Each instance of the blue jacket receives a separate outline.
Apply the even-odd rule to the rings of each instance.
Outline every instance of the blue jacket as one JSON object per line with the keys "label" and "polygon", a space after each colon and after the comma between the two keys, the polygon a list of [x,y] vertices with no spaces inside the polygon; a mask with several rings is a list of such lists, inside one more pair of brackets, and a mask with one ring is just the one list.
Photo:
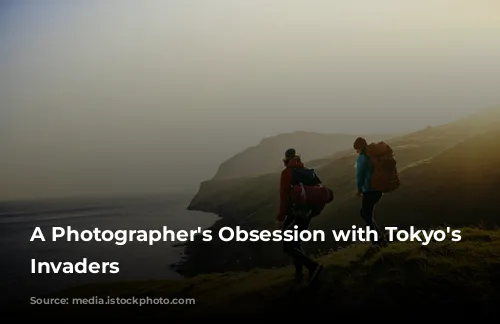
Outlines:
{"label": "blue jacket", "polygon": [[363,192],[368,192],[372,190],[370,186],[373,170],[373,169],[370,163],[369,157],[362,153],[357,157],[356,168],[356,182],[357,188]]}

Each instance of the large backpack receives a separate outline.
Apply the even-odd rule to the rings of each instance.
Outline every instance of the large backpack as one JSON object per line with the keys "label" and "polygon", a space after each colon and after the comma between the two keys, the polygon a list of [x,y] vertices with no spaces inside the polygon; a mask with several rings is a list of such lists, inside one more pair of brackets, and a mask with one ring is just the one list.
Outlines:
{"label": "large backpack", "polygon": [[400,187],[400,181],[397,168],[397,163],[394,157],[394,153],[391,147],[383,141],[376,143],[372,143],[367,146],[365,153],[369,157],[371,165],[373,169],[371,184],[372,189],[386,193],[394,191]]}
{"label": "large backpack", "polygon": [[321,210],[327,204],[334,200],[334,196],[333,192],[330,188],[323,186],[321,181],[313,169],[305,168],[294,168],[292,172],[291,200],[295,209],[308,209]]}
{"label": "large backpack", "polygon": [[322,182],[316,174],[314,169],[307,168],[303,167],[305,168],[293,168],[292,171],[292,186],[296,185],[313,186],[317,186],[322,184]]}

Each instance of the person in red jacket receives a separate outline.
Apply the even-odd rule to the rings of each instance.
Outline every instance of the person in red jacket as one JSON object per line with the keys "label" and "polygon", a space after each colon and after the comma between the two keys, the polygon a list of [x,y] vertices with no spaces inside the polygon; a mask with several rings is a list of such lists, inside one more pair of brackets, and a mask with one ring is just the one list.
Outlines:
{"label": "person in red jacket", "polygon": [[[283,160],[285,167],[281,174],[280,183],[280,204],[276,222],[276,228],[283,230],[294,230],[296,224],[298,232],[309,228],[312,213],[318,213],[321,211],[303,210],[297,211],[293,209],[290,200],[290,192],[292,185],[293,168],[304,168],[301,158],[296,153],[295,148],[287,149]],[[295,271],[295,279],[297,283],[303,280],[303,268],[306,267],[309,272],[309,284],[313,284],[323,270],[323,266],[310,258],[303,251],[301,241],[292,241],[288,242],[284,241],[283,246],[284,252],[289,255],[294,259]]]}

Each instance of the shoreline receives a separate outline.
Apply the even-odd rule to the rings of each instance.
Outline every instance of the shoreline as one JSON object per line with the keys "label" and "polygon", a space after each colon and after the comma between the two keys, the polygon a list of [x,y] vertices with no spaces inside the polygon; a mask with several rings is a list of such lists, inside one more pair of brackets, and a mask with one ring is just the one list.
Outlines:
{"label": "shoreline", "polygon": [[[9,217],[8,212],[14,218],[2,227],[2,237],[3,247],[0,251],[6,264],[2,271],[4,275],[1,284],[3,296],[0,300],[1,305],[15,301],[26,302],[28,297],[48,294],[59,290],[92,283],[121,282],[143,280],[180,280],[187,277],[176,270],[176,265],[183,262],[186,257],[187,242],[168,242],[150,247],[143,244],[135,243],[125,249],[116,247],[112,244],[98,245],[100,243],[74,243],[70,244],[43,242],[24,243],[33,234],[33,229],[37,226],[45,227],[66,225],[87,228],[97,226],[111,229],[126,228],[156,227],[163,224],[178,230],[200,227],[209,229],[219,218],[216,214],[186,209],[194,195],[193,191],[188,194],[182,192],[178,195],[172,194],[151,196],[147,195],[120,197],[116,197],[112,200],[81,198],[77,200],[64,198],[51,200],[27,201],[4,205],[4,218]],[[29,258],[41,261],[68,262],[76,262],[83,258],[96,262],[119,261],[121,270],[119,274],[111,275],[76,275],[48,274],[32,275],[29,271]],[[73,217],[73,214],[86,210],[91,205],[94,209],[105,208],[107,213],[103,216],[97,212],[83,217]],[[31,217],[16,218],[20,212],[29,213]],[[44,216],[57,212],[58,218],[48,219]]]}

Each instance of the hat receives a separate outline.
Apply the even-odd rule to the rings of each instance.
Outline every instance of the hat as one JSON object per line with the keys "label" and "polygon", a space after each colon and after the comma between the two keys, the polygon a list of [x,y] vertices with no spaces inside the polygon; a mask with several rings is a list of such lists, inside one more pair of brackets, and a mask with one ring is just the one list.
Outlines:
{"label": "hat", "polygon": [[285,151],[285,157],[288,158],[292,158],[296,156],[296,150],[292,148],[290,148]]}

